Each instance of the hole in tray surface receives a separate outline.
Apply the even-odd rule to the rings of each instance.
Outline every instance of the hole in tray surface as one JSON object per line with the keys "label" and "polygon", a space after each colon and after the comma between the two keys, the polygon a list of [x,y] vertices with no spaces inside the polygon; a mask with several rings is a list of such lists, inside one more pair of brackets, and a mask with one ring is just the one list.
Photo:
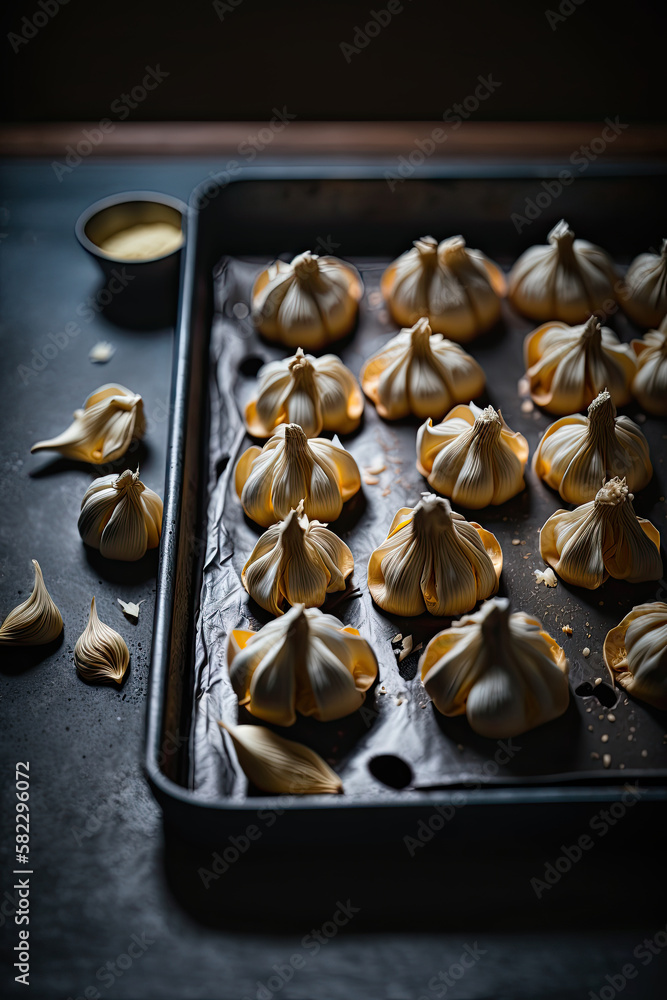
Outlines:
{"label": "hole in tray surface", "polygon": [[386,754],[373,757],[368,763],[369,770],[374,777],[385,785],[395,789],[403,789],[412,783],[413,779],[412,769],[409,764],[396,755]]}
{"label": "hole in tray surface", "polygon": [[589,697],[593,696],[597,698],[601,705],[608,708],[613,708],[617,704],[618,696],[615,690],[609,685],[604,682],[596,686],[587,681],[582,683],[575,688],[575,694],[581,697]]}

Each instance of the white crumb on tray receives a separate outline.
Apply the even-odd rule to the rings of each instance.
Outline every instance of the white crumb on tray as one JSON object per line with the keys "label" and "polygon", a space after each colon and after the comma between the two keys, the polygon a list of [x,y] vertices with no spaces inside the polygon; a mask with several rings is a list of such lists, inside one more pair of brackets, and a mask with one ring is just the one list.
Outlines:
{"label": "white crumb on tray", "polygon": [[110,343],[106,341],[100,341],[91,348],[88,357],[91,362],[96,363],[106,363],[112,358],[115,352],[115,347]]}
{"label": "white crumb on tray", "polygon": [[125,602],[121,599],[117,599],[119,604],[120,604],[125,615],[136,620],[138,620],[140,609],[140,604],[144,602],[144,598],[136,604],[131,602]]}
{"label": "white crumb on tray", "polygon": [[552,588],[557,586],[557,579],[556,575],[551,567],[548,567],[543,570],[537,569],[533,570],[536,580],[536,584],[538,585],[542,583]]}

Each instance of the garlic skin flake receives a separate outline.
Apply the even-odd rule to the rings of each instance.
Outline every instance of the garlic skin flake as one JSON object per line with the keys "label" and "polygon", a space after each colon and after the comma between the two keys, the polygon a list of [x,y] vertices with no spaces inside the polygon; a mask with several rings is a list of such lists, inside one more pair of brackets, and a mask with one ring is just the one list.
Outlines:
{"label": "garlic skin flake", "polygon": [[494,325],[500,316],[500,298],[505,295],[506,283],[502,270],[481,252],[467,248],[463,237],[455,236],[438,243],[433,237],[427,236],[415,241],[413,247],[394,261],[383,274],[380,288],[394,319],[400,326],[409,327],[422,317],[427,317],[434,332],[441,333],[458,342],[470,341]]}
{"label": "garlic skin flake", "polygon": [[561,220],[548,234],[548,244],[534,246],[525,251],[515,263],[510,272],[508,297],[513,306],[522,314],[537,321],[559,320],[569,324],[583,323],[591,313],[602,311],[616,300],[615,289],[617,278],[612,260],[604,250],[584,240],[577,239],[565,221]]}
{"label": "garlic skin flake", "polygon": [[284,739],[265,727],[250,725],[233,726],[218,722],[219,726],[231,737],[239,763],[248,780],[259,789],[270,794],[336,794],[343,791],[343,785],[339,777],[316,752],[302,744]]}
{"label": "garlic skin flake", "polygon": [[562,715],[569,704],[568,662],[563,650],[542,627],[539,621],[522,612],[510,614],[508,599],[496,598],[485,603],[477,613],[463,618],[431,640],[420,660],[421,680],[436,708],[445,716],[466,715],[473,730],[484,737],[499,739],[517,736]]}
{"label": "garlic skin flake", "polygon": [[326,522],[336,520],[342,512],[343,504],[358,492],[361,487],[360,473],[356,461],[342,446],[336,436],[332,441],[322,438],[309,439],[298,424],[280,424],[271,439],[261,448],[254,446],[247,449],[238,461],[235,471],[236,490],[247,515],[263,527],[267,527],[284,518],[303,500],[305,514],[311,519]]}
{"label": "garlic skin flake", "polygon": [[95,479],[88,488],[82,500],[78,526],[79,532],[84,543],[100,551],[102,557],[124,561],[135,561],[142,558],[148,549],[156,548],[160,542],[163,508],[162,500],[156,493],[146,487],[139,479],[139,469],[134,474],[127,469],[119,475],[114,474]]}
{"label": "garlic skin flake", "polygon": [[634,583],[660,579],[663,571],[659,531],[647,520],[637,517],[632,506],[632,496],[624,479],[614,478],[605,483],[593,500],[578,507],[574,511],[558,510],[547,521],[540,532],[540,552],[542,557],[566,583],[588,589],[597,589],[609,577]]}
{"label": "garlic skin flake", "polygon": [[563,500],[573,504],[580,504],[595,498],[601,483],[615,476],[625,478],[629,490],[634,493],[645,487],[651,479],[653,471],[646,439],[638,426],[627,416],[618,417],[609,392],[605,388],[588,407],[588,415],[575,414],[559,419],[548,427],[533,457],[533,469],[542,480],[560,493]]}
{"label": "garlic skin flake", "polygon": [[423,494],[423,499],[413,508],[402,508],[395,515],[387,538],[371,555],[368,567],[368,587],[374,602],[386,612],[407,617],[418,616],[426,611],[435,616],[451,616],[470,611],[478,601],[497,593],[503,560],[501,547],[494,535],[452,510],[448,500],[431,494]]}
{"label": "garlic skin flake", "polygon": [[667,416],[667,315],[657,330],[648,331],[641,340],[632,340],[631,345],[637,358],[637,371],[632,386],[632,392],[644,410],[653,415],[662,417]]}
{"label": "garlic skin flake", "polygon": [[305,252],[295,257],[289,264],[278,260],[259,274],[252,291],[252,319],[259,332],[269,339],[293,348],[319,349],[347,335],[354,325],[363,291],[363,283],[357,270],[349,264],[332,256],[320,256]]}
{"label": "garlic skin flake", "polygon": [[315,608],[306,609],[302,603],[294,606],[283,616],[270,622],[258,631],[234,630],[230,635],[227,647],[228,668],[233,689],[242,705],[254,716],[267,722],[289,727],[296,721],[297,713],[323,721],[338,719],[355,712],[364,701],[366,692],[377,676],[378,666],[372,648],[356,629],[344,626],[340,620]]}
{"label": "garlic skin flake", "polygon": [[481,366],[459,346],[443,338],[441,334],[433,334],[427,318],[419,318],[411,328],[402,330],[364,363],[360,376],[363,390],[375,405],[380,416],[392,420],[403,418],[411,414],[421,418],[441,416],[454,404],[477,396],[483,392],[486,380]]}
{"label": "garlic skin flake", "polygon": [[603,650],[605,662],[617,682],[629,693],[662,710],[667,710],[667,603],[656,602],[635,606],[616,627],[609,631],[605,639]]}
{"label": "garlic skin flake", "polygon": [[509,429],[501,414],[491,406],[482,409],[471,402],[454,408],[441,423],[434,426],[430,419],[420,427],[417,437],[417,470],[426,477],[433,489],[451,498],[454,503],[473,509],[504,503],[525,488],[524,473],[529,451],[528,444],[524,436]]}
{"label": "garlic skin flake", "polygon": [[129,664],[129,650],[122,636],[98,618],[94,597],[92,597],[88,625],[75,643],[74,658],[78,675],[85,681],[90,683],[109,684],[114,683],[120,685]]}
{"label": "garlic skin flake", "polygon": [[73,424],[58,437],[36,443],[31,449],[32,453],[47,450],[54,450],[71,459],[97,464],[114,461],[124,455],[133,439],[141,438],[145,431],[145,422],[142,397],[119,385],[108,384],[100,387],[85,400],[83,408],[75,411]]}
{"label": "garlic skin flake", "polygon": [[624,277],[621,299],[623,309],[632,320],[640,326],[655,328],[667,315],[667,239],[663,239],[660,254],[650,253],[641,254],[634,259]]}
{"label": "garlic skin flake", "polygon": [[524,354],[531,397],[534,403],[557,415],[567,415],[586,408],[606,386],[616,407],[626,405],[631,399],[631,385],[636,371],[637,363],[630,345],[622,343],[610,329],[602,327],[597,317],[591,315],[585,324],[571,327],[559,322],[549,322],[529,334],[524,341]]}
{"label": "garlic skin flake", "polygon": [[46,588],[40,566],[36,560],[32,560],[34,571],[34,583],[33,590],[29,598],[10,612],[0,627],[0,645],[9,646],[27,646],[48,644],[58,638],[63,630],[63,621],[60,611],[56,606]]}
{"label": "garlic skin flake", "polygon": [[323,430],[343,434],[352,433],[359,425],[364,407],[363,395],[354,376],[336,355],[328,354],[318,358],[307,354],[299,347],[293,357],[268,363],[259,371],[257,394],[247,405],[245,411],[245,422],[248,432],[254,437],[269,438],[281,423],[295,423],[300,425],[308,437],[318,437]]}

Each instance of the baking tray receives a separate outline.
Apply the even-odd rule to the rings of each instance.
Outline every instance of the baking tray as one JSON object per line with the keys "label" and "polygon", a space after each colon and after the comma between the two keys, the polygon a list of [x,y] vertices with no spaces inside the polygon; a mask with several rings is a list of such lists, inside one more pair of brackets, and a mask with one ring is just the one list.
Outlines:
{"label": "baking tray", "polygon": [[[216,726],[218,716],[236,722],[237,709],[224,670],[224,640],[229,627],[259,627],[267,618],[238,587],[238,573],[259,532],[246,518],[228,483],[237,456],[248,444],[239,414],[260,363],[287,353],[264,343],[253,330],[244,308],[254,276],[267,261],[308,248],[331,251],[359,265],[366,285],[358,331],[335,351],[354,370],[395,331],[377,291],[382,268],[418,235],[463,233],[468,241],[507,267],[530,242],[541,242],[551,225],[564,215],[581,235],[606,247],[620,263],[658,241],[654,208],[667,171],[654,167],[599,168],[576,180],[538,219],[518,232],[511,219],[560,167],[541,165],[425,169],[396,184],[394,166],[300,167],[248,171],[237,181],[207,181],[194,191],[189,208],[172,396],[173,406],[148,710],[146,771],[167,818],[191,839],[208,840],[242,831],[261,814],[280,810],[281,819],[264,832],[263,842],[314,842],[397,837],[439,808],[454,808],[457,820],[446,829],[451,836],[482,836],[487,829],[534,830],[573,823],[598,803],[620,799],[626,783],[640,783],[642,809],[663,809],[667,796],[667,753],[663,738],[667,717],[594,680],[606,676],[600,652],[605,633],[634,603],[665,598],[660,584],[632,587],[612,581],[596,592],[536,586],[532,570],[543,565],[537,549],[537,529],[561,501],[529,473],[527,491],[504,506],[474,513],[474,518],[498,535],[506,559],[501,589],[518,609],[533,612],[565,647],[571,662],[571,707],[563,717],[514,741],[522,750],[496,767],[497,742],[476,738],[464,719],[444,719],[432,709],[416,675],[418,652],[397,664],[390,640],[398,631],[424,643],[450,620],[400,619],[378,613],[367,595],[364,566],[370,550],[382,540],[396,508],[416,501],[425,485],[414,469],[415,423],[398,426],[381,421],[369,403],[361,431],[344,441],[363,467],[383,454],[392,473],[369,487],[334,526],[354,551],[357,591],[331,597],[325,608],[369,634],[380,663],[380,677],[359,713],[327,726],[303,719],[283,734],[310,744],[333,762],[345,784],[346,795],[285,798],[248,793]],[[502,324],[470,348],[488,373],[488,401],[501,408],[509,424],[527,436],[532,451],[552,417],[522,410],[516,384],[522,373],[521,342],[532,325],[505,308]],[[654,482],[636,499],[638,512],[663,528],[662,423],[651,419],[644,424],[656,471]],[[620,313],[609,319],[623,340],[637,334]],[[398,791],[405,765],[412,769],[411,785]],[[612,753],[612,768],[602,768],[602,752]],[[580,653],[585,644],[594,651],[587,660]],[[573,627],[572,638],[560,632],[563,624]],[[239,722],[253,721],[240,709]]]}

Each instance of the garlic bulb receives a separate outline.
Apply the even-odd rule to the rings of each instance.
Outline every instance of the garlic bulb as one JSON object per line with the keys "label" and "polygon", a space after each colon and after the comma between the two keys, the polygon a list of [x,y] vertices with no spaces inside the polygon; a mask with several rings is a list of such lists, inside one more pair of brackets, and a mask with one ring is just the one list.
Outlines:
{"label": "garlic bulb", "polygon": [[639,427],[626,416],[618,417],[609,392],[604,389],[588,407],[588,416],[576,414],[561,418],[548,427],[533,457],[533,470],[568,503],[580,504],[595,498],[601,483],[612,477],[624,477],[629,490],[635,492],[645,487],[653,476],[647,441]]}
{"label": "garlic bulb", "polygon": [[318,349],[347,335],[354,325],[363,291],[363,286],[359,273],[351,265],[331,256],[319,256],[306,252],[297,256],[288,264],[279,260],[263,270],[256,280],[252,292],[252,318],[258,330],[269,339],[294,348],[300,345],[310,349]]}
{"label": "garlic bulb", "polygon": [[296,713],[323,721],[338,719],[355,712],[364,701],[365,693],[377,676],[378,664],[372,648],[356,629],[344,626],[340,620],[315,608],[306,609],[303,604],[297,604],[281,617],[270,622],[258,631],[233,630],[228,640],[227,655],[231,684],[240,702],[254,717],[282,726],[291,726],[296,720]]}
{"label": "garlic bulb", "polygon": [[76,642],[74,656],[77,672],[82,679],[88,682],[104,684],[115,683],[120,685],[128,666],[130,656],[128,647],[120,634],[99,620],[96,609],[95,599],[93,596],[87,626]]}
{"label": "garlic bulb", "polygon": [[98,478],[89,486],[82,500],[78,526],[79,532],[84,543],[99,550],[104,558],[126,561],[134,561],[142,558],[148,549],[156,548],[160,541],[163,505],[159,496],[140,481],[138,468],[135,473],[126,470],[119,475],[111,475]]}
{"label": "garlic bulb", "polygon": [[353,572],[354,560],[349,547],[324,525],[317,521],[310,521],[304,512],[303,499],[282,521],[269,527],[258,541],[243,569],[241,579],[250,596],[262,607],[276,615],[283,615],[284,605],[302,604],[306,607],[320,607],[328,593],[345,590],[347,577]]}
{"label": "garlic bulb", "polygon": [[268,729],[253,725],[232,726],[219,722],[220,727],[231,737],[239,763],[249,781],[262,791],[273,794],[306,794],[339,793],[343,791],[342,781],[317,753],[304,745],[284,739]]}
{"label": "garlic bulb", "polygon": [[299,347],[294,356],[285,360],[270,362],[261,369],[258,376],[257,396],[248,403],[245,410],[245,422],[250,435],[267,439],[281,423],[295,423],[300,425],[308,437],[318,437],[323,430],[339,433],[350,433],[359,426],[364,406],[363,396],[355,377],[336,355],[329,354],[319,358],[307,355]]}
{"label": "garlic bulb", "polygon": [[401,508],[395,516],[386,540],[372,552],[368,567],[368,586],[373,600],[384,610],[393,614],[411,617],[427,612],[440,616],[453,616],[471,610],[478,601],[497,592],[503,561],[502,551],[495,536],[452,510],[448,500],[431,494],[423,494],[423,499],[413,508]]}
{"label": "garlic bulb", "polygon": [[565,582],[588,589],[595,589],[602,585],[609,576],[634,583],[660,579],[662,575],[659,532],[650,522],[636,516],[632,504],[633,497],[624,479],[614,478],[604,484],[593,501],[588,502],[571,511],[557,510],[547,521],[540,532],[540,552],[543,558]]}
{"label": "garlic bulb", "polygon": [[596,316],[591,316],[585,324],[569,327],[565,323],[549,322],[527,336],[524,342],[524,352],[531,397],[536,404],[557,415],[566,415],[587,407],[606,386],[616,406],[626,405],[631,399],[630,389],[636,370],[636,361],[630,345],[621,343],[612,330],[602,327]]}
{"label": "garlic bulb", "polygon": [[640,404],[647,412],[657,416],[667,416],[667,317],[665,317],[658,330],[652,330],[646,333],[642,340],[634,340],[631,344],[637,358],[637,371],[632,386],[632,392]]}
{"label": "garlic bulb", "polygon": [[548,245],[533,246],[522,254],[512,267],[509,277],[509,299],[517,310],[533,320],[542,321],[559,320],[571,324],[583,323],[591,313],[602,311],[615,301],[615,286],[617,278],[612,260],[604,250],[584,240],[577,239],[565,221],[561,220],[548,234]]}
{"label": "garlic bulb", "polygon": [[417,470],[428,479],[431,487],[465,507],[478,509],[490,505],[502,504],[525,488],[524,470],[528,457],[528,443],[521,434],[510,429],[499,412],[491,406],[482,409],[472,403],[454,408],[441,423],[434,426],[430,419],[420,427],[417,437]]}
{"label": "garlic bulb", "polygon": [[310,518],[326,522],[335,520],[342,512],[343,504],[359,491],[361,483],[359,470],[355,460],[342,446],[336,436],[332,441],[321,438],[309,439],[298,424],[284,424],[278,426],[274,435],[261,449],[255,446],[248,448],[238,461],[235,472],[236,491],[248,516],[265,528],[286,517],[303,498],[305,514]]}
{"label": "garlic bulb", "polygon": [[36,443],[31,449],[32,453],[45,450],[55,450],[68,458],[98,464],[112,461],[124,455],[133,439],[141,438],[145,431],[145,423],[142,397],[119,385],[108,384],[100,387],[85,400],[83,408],[75,411],[73,424],[58,437]]}
{"label": "garlic bulb", "polygon": [[0,645],[13,646],[44,645],[56,640],[63,630],[63,620],[60,612],[47,591],[40,566],[36,560],[32,560],[34,571],[34,583],[33,590],[29,598],[10,612],[0,627]]}
{"label": "garlic bulb", "polygon": [[451,237],[438,244],[434,237],[427,236],[414,242],[413,247],[392,263],[383,274],[381,288],[394,320],[402,326],[409,327],[422,317],[428,318],[432,329],[458,342],[470,341],[494,325],[500,315],[500,298],[506,291],[505,278],[500,268],[479,251],[467,248],[462,236]]}
{"label": "garlic bulb", "polygon": [[522,612],[510,614],[508,599],[496,598],[485,603],[477,613],[464,617],[430,641],[420,660],[421,681],[438,711],[447,716],[466,715],[473,730],[481,736],[496,739],[514,737],[562,715],[569,704],[568,663],[564,651],[542,627],[539,621]]}
{"label": "garlic bulb", "polygon": [[649,252],[639,255],[630,265],[624,277],[622,299],[623,309],[634,322],[641,326],[656,327],[667,315],[667,239],[663,239],[660,255]]}
{"label": "garlic bulb", "polygon": [[667,604],[656,602],[638,605],[613,629],[606,636],[603,649],[605,663],[618,682],[625,690],[644,701],[662,710],[667,710]]}
{"label": "garlic bulb", "polygon": [[422,317],[409,329],[404,329],[364,363],[360,377],[363,390],[375,405],[380,416],[387,419],[400,419],[412,414],[422,418],[430,416],[439,417],[454,404],[478,396],[485,388],[485,375],[478,363],[457,345],[437,334],[432,334],[428,321]]}

